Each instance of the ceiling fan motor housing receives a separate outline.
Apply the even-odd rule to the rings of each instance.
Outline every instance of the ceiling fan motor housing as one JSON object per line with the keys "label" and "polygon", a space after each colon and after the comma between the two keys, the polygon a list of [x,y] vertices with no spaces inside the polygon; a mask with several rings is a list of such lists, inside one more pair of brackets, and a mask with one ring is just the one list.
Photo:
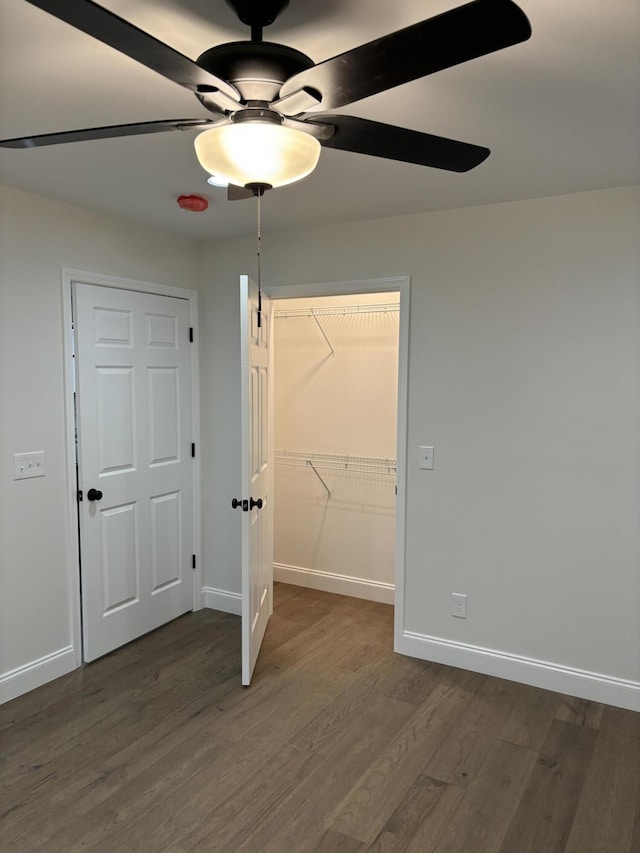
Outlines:
{"label": "ceiling fan motor housing", "polygon": [[216,46],[204,52],[197,60],[198,65],[234,85],[240,93],[244,102],[251,101],[263,101],[270,102],[276,98],[284,82],[292,76],[314,66],[314,62],[307,56],[296,49],[275,43],[242,41],[229,43]]}
{"label": "ceiling fan motor housing", "polygon": [[273,23],[279,15],[289,4],[289,0],[226,0],[227,4],[233,9],[242,23],[252,27],[256,26],[263,27],[267,26]]}

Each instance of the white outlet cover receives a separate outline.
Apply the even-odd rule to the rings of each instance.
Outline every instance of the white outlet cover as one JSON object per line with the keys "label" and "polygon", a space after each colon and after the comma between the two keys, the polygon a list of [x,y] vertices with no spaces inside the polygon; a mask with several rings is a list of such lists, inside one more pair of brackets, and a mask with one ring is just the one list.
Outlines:
{"label": "white outlet cover", "polygon": [[451,615],[457,618],[467,619],[467,595],[463,594],[451,593]]}

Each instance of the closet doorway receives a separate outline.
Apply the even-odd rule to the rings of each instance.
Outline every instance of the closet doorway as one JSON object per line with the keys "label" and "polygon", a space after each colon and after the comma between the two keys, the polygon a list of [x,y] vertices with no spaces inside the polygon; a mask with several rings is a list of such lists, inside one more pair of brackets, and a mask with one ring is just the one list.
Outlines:
{"label": "closet doorway", "polygon": [[274,389],[274,580],[395,605],[396,646],[402,631],[404,559],[404,541],[409,282],[407,277],[268,289],[273,302]]}

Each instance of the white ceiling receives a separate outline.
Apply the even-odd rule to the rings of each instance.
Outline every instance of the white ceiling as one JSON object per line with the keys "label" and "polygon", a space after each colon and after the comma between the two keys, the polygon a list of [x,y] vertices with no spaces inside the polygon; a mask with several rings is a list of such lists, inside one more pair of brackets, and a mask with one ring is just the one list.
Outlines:
{"label": "white ceiling", "polygon": [[[640,183],[640,3],[636,0],[520,0],[534,31],[529,41],[358,102],[340,111],[490,147],[491,157],[472,172],[458,174],[339,151],[324,149],[316,173],[298,184],[267,193],[263,203],[264,231],[391,216]],[[209,116],[191,93],[21,0],[0,0],[0,138],[138,121]],[[8,185],[165,228],[195,238],[247,233],[255,228],[255,201],[227,202],[225,191],[209,187],[192,151],[195,131],[0,152],[0,181]],[[294,46],[318,61],[461,4],[454,0],[292,0],[289,7],[265,33],[265,39]],[[248,32],[222,0],[103,0],[103,5],[192,58],[217,43],[248,38]],[[202,215],[181,211],[175,202],[179,193],[205,194],[211,205]]]}

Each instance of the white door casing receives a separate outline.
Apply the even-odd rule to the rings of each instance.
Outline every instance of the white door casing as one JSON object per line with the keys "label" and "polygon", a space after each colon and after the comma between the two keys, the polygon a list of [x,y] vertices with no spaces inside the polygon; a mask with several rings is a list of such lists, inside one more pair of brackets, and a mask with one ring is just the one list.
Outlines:
{"label": "white door casing", "polygon": [[[79,506],[82,578],[83,647],[85,661],[91,661],[193,608],[193,461],[190,454],[193,438],[191,359],[189,336],[189,302],[185,299],[76,282],[73,287],[76,369],[79,489],[84,493]],[[102,499],[89,501],[87,495],[92,488],[102,492]]]}
{"label": "white door casing", "polygon": [[[273,477],[272,346],[272,314],[270,302],[263,294],[259,320],[259,300],[257,286],[246,276],[241,276],[241,383],[242,417],[241,431],[242,447],[242,506],[237,509],[242,512],[242,684],[249,685],[273,605],[273,532],[272,509]],[[261,506],[253,505],[253,501],[262,502]]]}

